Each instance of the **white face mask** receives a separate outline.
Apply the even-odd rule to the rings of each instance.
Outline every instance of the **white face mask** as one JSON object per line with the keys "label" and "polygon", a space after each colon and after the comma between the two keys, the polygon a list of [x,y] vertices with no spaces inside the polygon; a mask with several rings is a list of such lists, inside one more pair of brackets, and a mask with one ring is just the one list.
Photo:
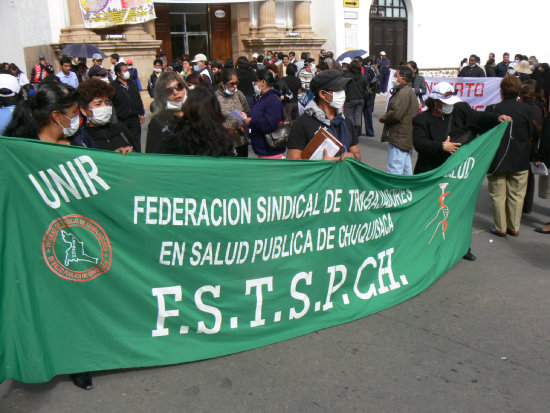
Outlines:
{"label": "white face mask", "polygon": [[124,80],[128,80],[130,77],[130,72],[128,71],[126,71],[122,76]]}
{"label": "white face mask", "polygon": [[160,73],[162,72],[162,68],[154,68],[154,72],[156,73]]}
{"label": "white face mask", "polygon": [[451,104],[447,104],[442,102],[442,107],[438,109],[440,113],[444,115],[448,115],[452,113],[454,107],[455,106]]}
{"label": "white face mask", "polygon": [[332,92],[332,101],[329,105],[337,109],[341,109],[344,105],[346,97],[345,91],[334,91],[336,92]]}
{"label": "white face mask", "polygon": [[200,68],[198,64],[195,64],[193,67],[194,71],[199,72],[200,70]]}
{"label": "white face mask", "polygon": [[534,65],[529,65],[530,70],[532,71],[536,70],[535,69]]}
{"label": "white face mask", "polygon": [[[181,110],[184,101],[168,101],[166,103],[166,109],[169,110],[173,110],[177,111]],[[186,96],[185,96],[184,100],[185,100]]]}
{"label": "white face mask", "polygon": [[227,95],[231,96],[235,95],[236,92],[234,91],[229,90],[228,88],[224,88],[224,93]]}
{"label": "white face mask", "polygon": [[314,72],[316,67],[317,66],[313,63],[312,62],[309,66],[312,72]]}
{"label": "white face mask", "polygon": [[110,120],[112,116],[112,106],[104,106],[100,107],[91,109],[93,114],[93,115],[90,119],[94,124],[99,125],[103,125],[107,124]]}
{"label": "white face mask", "polygon": [[190,85],[189,83],[188,88],[191,90],[195,89],[196,86],[191,84]]}
{"label": "white face mask", "polygon": [[72,136],[78,131],[80,124],[80,118],[78,114],[72,118],[69,118],[67,115],[63,114],[66,118],[70,120],[70,126],[67,128],[63,127],[58,121],[58,123],[62,128],[64,136],[68,138]]}
{"label": "white face mask", "polygon": [[516,71],[513,67],[509,67],[507,70],[507,71],[509,75],[513,75],[517,72]]}
{"label": "white face mask", "polygon": [[110,82],[108,77],[103,77],[105,78],[101,78],[101,80],[107,83],[111,83]]}
{"label": "white face mask", "polygon": [[393,77],[392,80],[392,88],[394,89],[398,88],[400,84],[398,83],[398,79],[395,77]]}
{"label": "white face mask", "polygon": [[261,91],[259,87],[257,86],[259,85],[254,84],[254,91],[255,95],[259,96],[261,93]]}

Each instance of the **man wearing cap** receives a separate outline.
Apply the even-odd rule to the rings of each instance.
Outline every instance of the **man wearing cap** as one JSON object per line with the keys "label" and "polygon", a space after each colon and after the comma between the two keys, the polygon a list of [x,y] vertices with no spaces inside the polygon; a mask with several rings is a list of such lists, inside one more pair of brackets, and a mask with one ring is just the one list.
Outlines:
{"label": "man wearing cap", "polygon": [[88,78],[93,78],[95,77],[108,83],[110,82],[108,77],[108,73],[107,69],[103,68],[104,67],[97,65],[93,65],[88,71]]}
{"label": "man wearing cap", "polygon": [[406,175],[412,175],[411,153],[413,148],[412,135],[412,118],[418,114],[418,101],[414,89],[412,88],[413,76],[412,69],[404,65],[398,66],[392,81],[393,86],[386,113],[378,120],[385,125],[381,137],[381,141],[388,141],[389,145],[386,171],[391,174]]}
{"label": "man wearing cap", "polygon": [[0,73],[0,133],[2,136],[7,126],[10,122],[12,118],[14,110],[21,97],[19,83],[16,77],[6,73]]}
{"label": "man wearing cap", "polygon": [[380,57],[376,61],[376,67],[378,68],[380,75],[380,92],[384,94],[387,90],[388,84],[391,68],[391,64],[390,60],[386,56],[385,51],[380,51]]}
{"label": "man wearing cap", "polygon": [[78,79],[75,72],[72,71],[71,59],[68,57],[63,57],[60,59],[61,71],[56,75],[60,80],[61,82],[77,89],[78,85]]}
{"label": "man wearing cap", "polygon": [[207,66],[207,60],[208,60],[204,54],[196,54],[192,62],[198,65],[198,69],[199,74],[206,83],[211,86],[213,82],[212,83],[213,74],[212,74]]}
{"label": "man wearing cap", "polygon": [[130,73],[130,78],[136,82],[137,87],[138,85],[138,90],[141,91],[142,89],[141,82],[140,82],[138,73],[137,68],[133,67],[133,60],[129,59],[127,61],[128,70]]}
{"label": "man wearing cap", "polygon": [[324,160],[342,160],[348,157],[361,160],[361,156],[358,145],[358,137],[350,119],[345,118],[342,110],[345,100],[345,86],[351,80],[342,77],[337,69],[330,69],[321,72],[313,78],[310,84],[310,90],[315,96],[307,105],[303,113],[292,125],[288,145],[287,159],[301,159],[301,155],[304,149],[314,136],[320,127],[324,127],[343,144],[344,148],[339,156],[331,157],[325,152]]}
{"label": "man wearing cap", "polygon": [[41,80],[45,78],[47,75],[45,68],[47,64],[46,59],[44,55],[40,55],[39,57],[39,61],[33,68],[31,74],[31,83],[34,85],[38,84]]}
{"label": "man wearing cap", "polygon": [[[90,67],[98,66],[102,68],[103,68],[103,59],[102,55],[98,53],[94,53],[92,57],[92,66]],[[88,71],[87,76],[87,78],[91,77],[89,73],[89,72],[91,69],[91,67]],[[112,80],[112,78],[109,74],[109,80]]]}

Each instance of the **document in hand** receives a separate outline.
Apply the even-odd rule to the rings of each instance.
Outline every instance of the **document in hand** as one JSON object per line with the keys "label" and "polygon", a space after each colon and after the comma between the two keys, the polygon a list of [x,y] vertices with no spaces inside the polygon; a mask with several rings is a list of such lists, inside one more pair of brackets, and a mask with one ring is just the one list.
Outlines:
{"label": "document in hand", "polygon": [[539,175],[548,176],[548,170],[546,166],[543,162],[540,162],[538,166],[535,165],[534,162],[530,162],[531,170],[534,175]]}
{"label": "document in hand", "polygon": [[303,150],[301,156],[302,159],[319,160],[323,160],[324,150],[326,148],[329,156],[334,156],[344,148],[341,142],[337,139],[324,128],[320,127],[315,134],[312,139]]}
{"label": "document in hand", "polygon": [[241,125],[244,119],[244,118],[240,112],[236,110],[234,110],[230,112],[227,114],[238,120]]}

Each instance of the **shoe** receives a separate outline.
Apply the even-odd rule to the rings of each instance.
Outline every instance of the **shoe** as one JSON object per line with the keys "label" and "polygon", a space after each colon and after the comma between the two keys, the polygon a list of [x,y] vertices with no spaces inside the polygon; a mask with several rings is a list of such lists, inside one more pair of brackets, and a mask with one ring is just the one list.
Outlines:
{"label": "shoe", "polygon": [[546,234],[550,234],[550,230],[544,230],[543,228],[539,227],[538,227],[533,230],[539,233]]}
{"label": "shoe", "polygon": [[474,261],[478,258],[470,251],[472,250],[468,250],[468,251],[463,257],[463,259],[470,261]]}
{"label": "shoe", "polygon": [[492,227],[489,229],[489,233],[503,238],[506,238],[507,234],[502,232],[496,231],[497,230],[493,227]]}
{"label": "shoe", "polygon": [[365,136],[370,137],[375,137],[375,135],[373,134],[368,134]]}
{"label": "shoe", "polygon": [[93,389],[94,386],[92,382],[92,376],[90,372],[84,372],[86,373],[81,373],[71,374],[71,379],[76,386],[81,388],[85,390],[88,390]]}
{"label": "shoe", "polygon": [[515,237],[519,236],[519,231],[515,231],[508,229],[507,231],[507,235],[508,234],[512,236]]}

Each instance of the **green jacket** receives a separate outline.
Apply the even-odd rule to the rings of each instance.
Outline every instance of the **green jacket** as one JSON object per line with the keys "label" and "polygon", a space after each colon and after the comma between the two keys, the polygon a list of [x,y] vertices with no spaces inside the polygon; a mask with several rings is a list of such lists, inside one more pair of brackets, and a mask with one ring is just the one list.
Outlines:
{"label": "green jacket", "polygon": [[406,83],[399,86],[397,90],[391,97],[389,101],[386,113],[382,117],[384,124],[383,132],[381,138],[382,141],[387,141],[392,144],[405,151],[411,151],[413,148],[413,140],[412,142],[413,128],[412,120],[418,113],[419,107],[419,103],[413,88],[410,83]]}

